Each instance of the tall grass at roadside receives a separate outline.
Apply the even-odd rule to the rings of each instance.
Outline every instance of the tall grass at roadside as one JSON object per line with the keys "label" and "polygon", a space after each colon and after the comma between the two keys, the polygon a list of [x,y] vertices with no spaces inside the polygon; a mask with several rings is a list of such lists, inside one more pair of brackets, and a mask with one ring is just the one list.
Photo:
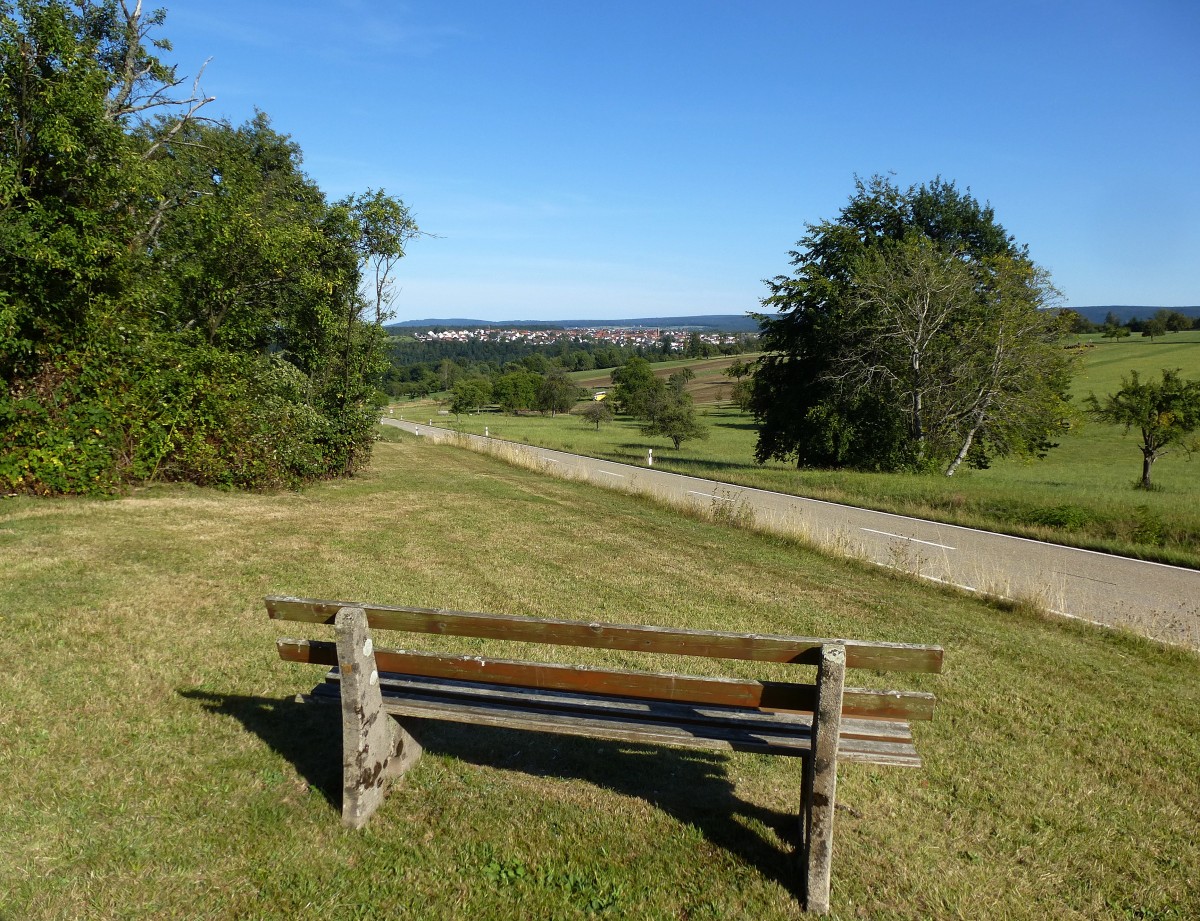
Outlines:
{"label": "tall grass at roadside", "polygon": [[[515,469],[482,455],[410,439],[376,445],[376,466],[361,478],[319,485],[300,494],[247,495],[157,487],[116,502],[8,500],[0,505],[0,610],[4,619],[5,665],[0,704],[0,918],[793,918],[789,868],[800,763],[783,758],[699,753],[470,727],[426,726],[426,756],[361,834],[338,826],[339,738],[335,712],[291,702],[318,679],[318,669],[279,662],[261,597],[273,593],[717,629],[943,643],[946,673],[902,682],[939,695],[937,719],[914,727],[926,765],[921,772],[848,765],[840,771],[833,890],[834,918],[1190,918],[1200,914],[1200,843],[1193,806],[1200,798],[1200,660],[1148,642],[932,590],[857,564],[836,561],[784,541],[678,514],[640,499]],[[712,663],[563,648],[563,661],[712,672]],[[480,653],[536,655],[538,651],[478,640]],[[741,663],[734,672],[769,676],[785,668]]]}

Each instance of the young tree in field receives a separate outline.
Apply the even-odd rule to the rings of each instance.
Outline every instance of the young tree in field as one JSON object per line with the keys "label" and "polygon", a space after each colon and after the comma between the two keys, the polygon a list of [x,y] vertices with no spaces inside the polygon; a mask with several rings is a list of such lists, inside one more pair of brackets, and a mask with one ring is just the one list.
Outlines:
{"label": "young tree in field", "polygon": [[1168,330],[1167,319],[1165,315],[1166,311],[1159,311],[1144,324],[1142,332],[1142,337],[1149,337],[1152,341],[1156,338],[1167,335]]}
{"label": "young tree in field", "polygon": [[735,361],[724,370],[723,374],[734,381],[730,394],[730,398],[743,412],[750,409],[753,391],[753,382],[747,379],[755,371],[755,363],[740,359]]}
{"label": "young tree in field", "polygon": [[696,375],[693,369],[685,366],[671,373],[668,377],[667,382],[669,387],[677,393],[681,394],[685,392],[686,385],[691,381],[695,379]]}
{"label": "young tree in field", "polygon": [[1200,382],[1181,379],[1179,370],[1163,369],[1160,381],[1142,380],[1135,369],[1128,377],[1122,376],[1122,387],[1115,393],[1105,395],[1101,400],[1091,393],[1086,402],[1090,414],[1099,421],[1124,426],[1126,434],[1133,428],[1139,429],[1142,437],[1140,448],[1143,455],[1142,475],[1138,487],[1152,490],[1151,466],[1173,446],[1179,446],[1190,453],[1197,448],[1187,438],[1200,427]]}
{"label": "young tree in field", "polygon": [[697,439],[702,440],[708,438],[708,430],[696,417],[693,401],[690,395],[674,387],[667,387],[650,399],[644,424],[639,428],[642,433],[649,436],[662,436],[670,439],[677,450],[684,441]]}
{"label": "young tree in field", "polygon": [[993,210],[941,180],[903,190],[882,177],[856,182],[856,192],[837,220],[813,225],[792,256],[795,273],[767,282],[772,293],[762,302],[779,310],[777,317],[760,316],[767,355],[759,363],[750,404],[759,425],[757,460],[794,459],[798,465],[841,466],[885,470],[940,467],[951,476],[965,459],[984,467],[989,456],[1043,453],[1072,416],[1065,392],[1072,365],[1063,318],[1049,309],[1058,295],[1046,276],[995,220]]}
{"label": "young tree in field", "polygon": [[732,379],[737,382],[752,374],[755,366],[753,362],[741,359],[737,359],[723,371],[724,376]]}
{"label": "young tree in field", "polygon": [[734,404],[744,412],[748,412],[751,408],[753,399],[753,381],[746,379],[742,379],[735,382],[730,392],[730,397]]}
{"label": "young tree in field", "polygon": [[613,419],[612,409],[607,400],[594,400],[586,405],[580,413],[581,416],[590,423],[594,424],[596,430],[598,431],[602,423],[607,423]]}

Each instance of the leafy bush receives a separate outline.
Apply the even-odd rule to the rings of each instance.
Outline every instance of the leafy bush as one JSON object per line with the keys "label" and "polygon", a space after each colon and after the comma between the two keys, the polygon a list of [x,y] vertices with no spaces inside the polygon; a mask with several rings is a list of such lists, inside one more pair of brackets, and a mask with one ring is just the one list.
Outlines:
{"label": "leafy bush", "polygon": [[69,493],[108,494],[129,483],[150,480],[187,480],[201,485],[249,488],[291,487],[319,478],[354,471],[368,458],[374,420],[373,407],[350,407],[344,414],[328,413],[313,401],[311,382],[301,371],[281,359],[222,350],[170,336],[116,336],[99,345],[95,339],[84,349],[64,352],[43,364],[38,376],[0,400],[0,425],[6,432],[7,449],[0,457],[0,483],[6,490],[48,495]]}

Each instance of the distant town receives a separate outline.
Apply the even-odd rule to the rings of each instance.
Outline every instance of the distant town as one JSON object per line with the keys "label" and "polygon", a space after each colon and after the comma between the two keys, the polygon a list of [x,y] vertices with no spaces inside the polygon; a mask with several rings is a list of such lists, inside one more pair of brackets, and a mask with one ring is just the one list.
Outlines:
{"label": "distant town", "polygon": [[700,331],[680,329],[612,326],[611,327],[541,328],[493,327],[470,329],[439,329],[414,331],[410,336],[420,342],[472,342],[525,343],[533,345],[550,345],[565,341],[570,343],[595,342],[637,348],[656,349],[662,351],[683,351],[689,340],[694,343],[698,341],[719,350],[735,345],[746,336],[728,332]]}

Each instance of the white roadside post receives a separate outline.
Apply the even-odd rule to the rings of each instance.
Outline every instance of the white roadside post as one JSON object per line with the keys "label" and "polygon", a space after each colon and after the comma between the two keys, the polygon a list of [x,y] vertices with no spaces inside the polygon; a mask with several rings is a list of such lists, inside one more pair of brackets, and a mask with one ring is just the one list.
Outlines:
{"label": "white roadside post", "polygon": [[649,467],[653,467],[653,448],[648,449],[648,454],[647,463]]}

